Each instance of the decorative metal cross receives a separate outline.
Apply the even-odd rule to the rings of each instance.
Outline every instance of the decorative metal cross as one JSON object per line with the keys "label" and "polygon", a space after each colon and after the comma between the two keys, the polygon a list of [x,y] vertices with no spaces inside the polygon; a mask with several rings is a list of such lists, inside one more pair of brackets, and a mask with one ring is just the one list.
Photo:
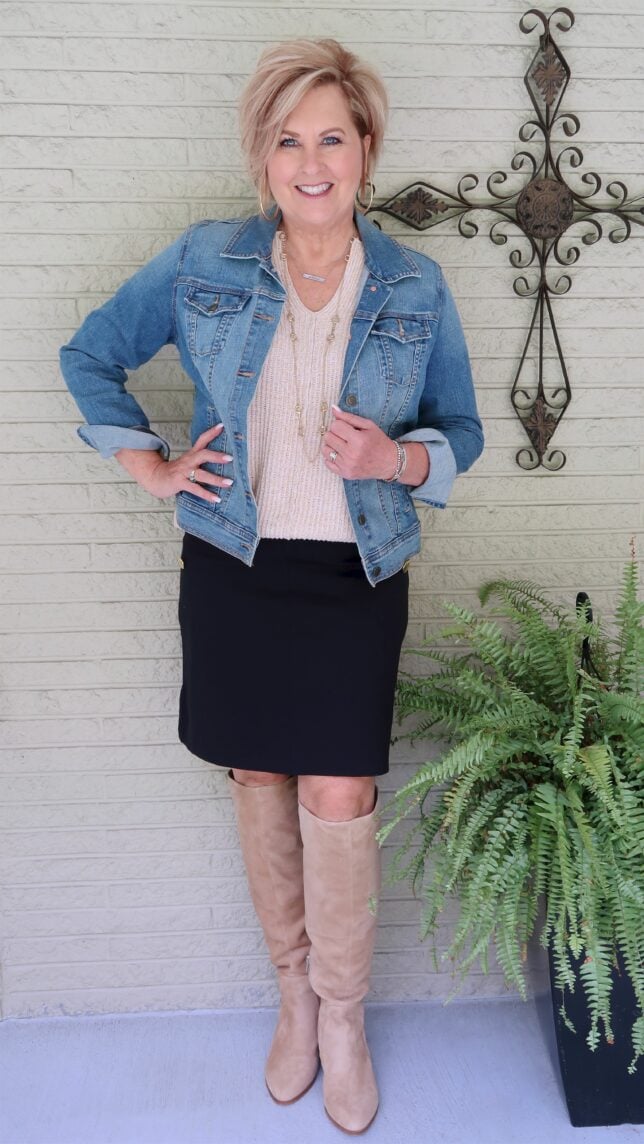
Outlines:
{"label": "decorative metal cross", "polygon": [[[513,248],[508,255],[512,266],[523,271],[536,264],[530,279],[525,272],[514,279],[513,290],[521,297],[536,296],[532,319],[511,392],[511,402],[532,445],[518,450],[515,462],[525,470],[542,466],[553,471],[563,468],[566,458],[562,450],[550,448],[550,442],[571,398],[571,388],[554,317],[551,296],[565,294],[572,284],[569,273],[558,274],[554,283],[549,280],[553,260],[561,266],[571,267],[580,257],[579,239],[567,233],[573,224],[584,222],[590,227],[580,238],[588,246],[602,238],[603,230],[595,215],[607,215],[608,239],[615,244],[626,240],[631,232],[631,220],[644,226],[644,202],[641,195],[629,201],[624,182],[612,180],[604,190],[610,201],[601,204],[592,201],[602,188],[602,179],[594,171],[581,174],[581,181],[589,190],[574,190],[564,179],[561,169],[564,158],[572,170],[581,166],[584,157],[578,146],[565,147],[554,157],[552,131],[558,122],[568,139],[577,133],[581,124],[575,115],[558,111],[572,72],[551,33],[551,22],[564,33],[572,27],[575,17],[570,9],[561,6],[548,17],[535,7],[528,10],[519,21],[520,30],[527,34],[542,24],[538,49],[523,78],[537,116],[521,125],[518,137],[527,144],[539,133],[543,138],[543,154],[540,164],[530,151],[519,151],[510,162],[514,171],[530,170],[530,180],[523,188],[504,195],[500,189],[508,177],[498,169],[488,177],[486,185],[493,202],[473,202],[469,196],[479,183],[476,174],[463,175],[454,194],[420,179],[381,204],[374,204],[367,213],[382,212],[423,231],[457,216],[459,234],[468,239],[478,234],[478,226],[469,215],[474,211],[491,211],[500,216],[491,224],[488,237],[497,245],[505,245],[509,237],[498,228],[504,221],[518,225],[529,249]],[[544,348],[548,324],[557,356],[545,357]],[[548,369],[548,394],[544,386],[544,364]],[[528,352],[533,341],[537,345],[531,356]],[[534,379],[535,358],[539,368]]]}

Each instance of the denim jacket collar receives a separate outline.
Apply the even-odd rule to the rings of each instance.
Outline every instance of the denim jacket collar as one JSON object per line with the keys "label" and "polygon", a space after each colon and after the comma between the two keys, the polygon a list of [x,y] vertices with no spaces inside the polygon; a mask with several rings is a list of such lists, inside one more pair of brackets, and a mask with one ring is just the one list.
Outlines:
{"label": "denim jacket collar", "polygon": [[[378,227],[359,212],[355,212],[354,218],[364,249],[366,267],[373,276],[386,283],[392,283],[406,277],[421,277],[420,267],[408,251],[404,249],[392,238],[381,231]],[[271,250],[273,238],[280,218],[279,213],[274,220],[266,220],[259,214],[244,220],[221,251],[222,256],[237,258],[256,258],[262,261],[268,270],[271,266]]]}

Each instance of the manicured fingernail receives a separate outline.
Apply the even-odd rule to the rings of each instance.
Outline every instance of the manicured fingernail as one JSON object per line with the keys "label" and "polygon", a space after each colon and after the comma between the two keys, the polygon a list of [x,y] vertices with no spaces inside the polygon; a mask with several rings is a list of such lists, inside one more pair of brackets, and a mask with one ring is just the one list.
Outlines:
{"label": "manicured fingernail", "polygon": [[222,480],[222,484],[226,486],[228,486],[232,485],[234,479],[230,478],[223,478]]}
{"label": "manicured fingernail", "polygon": [[223,427],[224,422],[221,422],[219,423],[212,428],[217,429]]}
{"label": "manicured fingernail", "polygon": [[227,454],[222,454],[220,459],[224,462],[229,462],[233,459],[231,455]]}
{"label": "manicured fingernail", "polygon": [[212,494],[212,500],[215,502],[219,502],[221,501],[221,497],[216,494]]}

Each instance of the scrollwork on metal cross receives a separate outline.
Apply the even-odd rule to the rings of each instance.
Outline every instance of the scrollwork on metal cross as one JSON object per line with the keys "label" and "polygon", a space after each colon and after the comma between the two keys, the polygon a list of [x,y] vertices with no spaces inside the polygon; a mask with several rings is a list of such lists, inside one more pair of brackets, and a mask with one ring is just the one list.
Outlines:
{"label": "scrollwork on metal cross", "polygon": [[[593,201],[602,189],[602,179],[594,171],[580,174],[583,189],[573,189],[563,177],[562,164],[575,171],[584,161],[578,146],[567,146],[554,155],[552,133],[558,123],[568,139],[577,134],[581,124],[576,115],[558,110],[572,73],[552,34],[551,23],[561,31],[569,31],[575,20],[571,10],[561,6],[549,16],[533,7],[519,21],[520,31],[530,33],[541,23],[539,47],[523,78],[537,116],[523,124],[518,135],[527,144],[540,134],[544,151],[539,163],[532,151],[519,151],[510,162],[514,172],[529,171],[530,179],[521,189],[503,194],[508,174],[497,169],[488,178],[485,186],[494,201],[476,202],[470,197],[480,180],[472,173],[462,176],[454,194],[421,179],[382,203],[373,205],[368,213],[385,213],[422,232],[456,216],[460,235],[471,239],[480,230],[470,214],[475,211],[491,211],[500,216],[490,225],[489,236],[496,245],[506,245],[509,237],[499,227],[508,222],[517,225],[522,233],[508,257],[512,266],[524,272],[535,266],[530,276],[521,272],[512,283],[516,295],[536,298],[532,319],[511,392],[511,401],[531,444],[517,451],[516,461],[523,469],[533,469],[541,465],[550,470],[562,469],[566,459],[561,449],[550,449],[550,442],[571,398],[571,388],[554,317],[551,296],[565,294],[572,284],[569,273],[552,275],[553,263],[570,268],[580,257],[579,241],[588,246],[598,241],[604,232],[596,216],[605,214],[608,239],[615,244],[628,239],[632,221],[644,225],[644,203],[641,196],[629,201],[625,183],[613,180],[604,189],[609,201]],[[545,342],[549,325],[556,354],[546,359]],[[578,238],[568,233],[573,224],[586,223],[589,228]],[[533,360],[536,364],[536,379],[531,382],[526,375]],[[550,370],[547,390],[544,384],[544,361]]]}

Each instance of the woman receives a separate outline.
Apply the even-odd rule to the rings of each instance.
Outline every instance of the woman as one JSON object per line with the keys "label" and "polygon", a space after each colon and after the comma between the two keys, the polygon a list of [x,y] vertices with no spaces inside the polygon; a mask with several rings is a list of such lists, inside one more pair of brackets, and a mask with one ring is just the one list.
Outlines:
{"label": "woman", "polygon": [[[119,461],[144,489],[160,498],[176,495],[175,522],[184,530],[179,610],[184,658],[178,736],[194,754],[226,769],[252,897],[278,977],[282,1004],[266,1067],[266,1085],[276,1101],[289,1104],[309,1089],[322,1062],[325,1111],[345,1132],[364,1132],[377,1113],[378,1091],[364,1031],[363,1000],[368,990],[380,880],[377,775],[387,773],[397,668],[407,623],[408,559],[420,549],[420,527],[412,498],[443,508],[456,474],[469,468],[484,447],[466,345],[453,300],[437,263],[394,242],[359,213],[382,145],[387,102],[380,77],[332,39],[287,41],[264,52],[241,100],[242,142],[259,196],[260,213],[246,220],[198,221],[127,281],[107,303],[90,314],[60,354],[64,377],[88,423],[78,430],[83,440]],[[138,366],[171,341],[196,389],[190,448],[175,459],[125,386],[126,369]]]}

